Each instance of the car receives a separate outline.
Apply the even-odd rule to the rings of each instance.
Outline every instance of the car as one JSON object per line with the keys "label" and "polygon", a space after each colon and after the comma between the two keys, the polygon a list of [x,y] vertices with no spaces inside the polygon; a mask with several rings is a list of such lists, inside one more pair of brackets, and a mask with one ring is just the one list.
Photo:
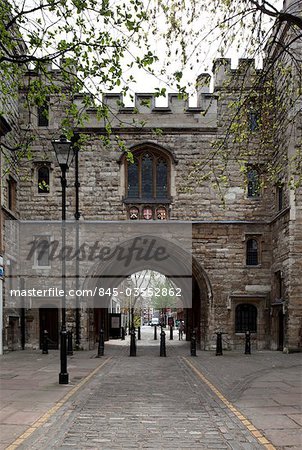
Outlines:
{"label": "car", "polygon": [[159,324],[159,319],[157,318],[152,318],[151,322],[151,326],[158,326]]}

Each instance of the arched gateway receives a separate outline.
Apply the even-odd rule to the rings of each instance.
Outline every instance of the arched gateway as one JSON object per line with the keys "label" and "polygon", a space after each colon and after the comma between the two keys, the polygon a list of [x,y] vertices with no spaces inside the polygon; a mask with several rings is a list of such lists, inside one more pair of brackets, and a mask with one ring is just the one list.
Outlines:
{"label": "arched gateway", "polygon": [[93,299],[89,298],[83,299],[88,307],[89,348],[94,347],[100,328],[105,330],[105,338],[109,339],[109,318],[108,309],[110,302],[111,295],[104,295],[105,291],[111,292],[119,287],[124,279],[133,274],[147,269],[158,272],[171,280],[181,293],[181,304],[184,309],[187,339],[190,339],[191,331],[196,329],[199,344],[202,349],[208,348],[209,338],[209,313],[212,303],[212,291],[209,279],[197,259],[193,257],[190,251],[177,243],[174,243],[172,238],[167,239],[149,234],[124,240],[118,244],[118,251],[113,248],[110,259],[96,263],[87,275],[83,285],[83,291],[87,290],[95,292]]}

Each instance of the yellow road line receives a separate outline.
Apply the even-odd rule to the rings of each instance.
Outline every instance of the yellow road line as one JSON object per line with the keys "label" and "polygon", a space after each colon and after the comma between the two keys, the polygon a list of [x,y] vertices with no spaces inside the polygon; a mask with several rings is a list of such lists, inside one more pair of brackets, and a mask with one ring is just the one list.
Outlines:
{"label": "yellow road line", "polygon": [[268,450],[277,450],[271,442],[249,421],[232,403],[228,401],[220,391],[204,376],[201,371],[196,368],[186,357],[181,357],[186,363],[196,374],[212,391],[241,422],[256,439]]}
{"label": "yellow road line", "polygon": [[80,382],[67,393],[62,399],[55,403],[53,407],[52,407],[43,415],[38,419],[24,432],[11,444],[5,450],[14,450],[18,448],[30,435],[43,425],[49,420],[51,416],[55,414],[68,400],[71,397],[86,383],[108,362],[113,358],[110,357],[104,361],[101,365],[96,368]]}

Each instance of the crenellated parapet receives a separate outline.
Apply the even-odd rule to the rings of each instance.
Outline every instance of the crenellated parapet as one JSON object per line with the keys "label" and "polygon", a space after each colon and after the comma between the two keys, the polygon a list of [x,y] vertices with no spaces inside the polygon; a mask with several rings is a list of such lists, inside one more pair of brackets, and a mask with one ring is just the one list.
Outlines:
{"label": "crenellated parapet", "polygon": [[[144,127],[161,128],[166,127],[177,128],[207,128],[211,129],[217,127],[217,99],[215,95],[208,93],[200,94],[200,99],[197,107],[190,107],[186,98],[181,97],[176,93],[170,93],[167,97],[167,106],[156,106],[157,95],[154,93],[136,93],[134,97],[134,106],[125,106],[122,94],[114,93],[107,93],[103,95],[102,102],[108,109],[110,122],[113,127],[121,124],[125,127],[135,124],[137,125],[144,124]],[[100,127],[100,122],[97,118],[97,108],[89,108],[87,111],[88,119],[85,124],[86,127]],[[84,95],[79,95],[74,99],[78,109],[84,108]]]}
{"label": "crenellated parapet", "polygon": [[242,58],[238,59],[238,64],[236,68],[231,68],[231,59],[227,58],[219,58],[214,61],[212,70],[214,79],[214,92],[222,89],[235,91],[243,88],[241,87],[248,88],[254,84],[255,76],[259,73],[259,69],[256,69],[254,59]]}
{"label": "crenellated parapet", "polygon": [[[101,99],[99,99],[100,103],[107,107],[111,126],[115,127],[139,125],[152,128],[176,128],[217,129],[219,105],[221,99],[220,92],[226,90],[236,94],[236,90],[240,90],[243,82],[245,88],[250,87],[258,71],[255,67],[255,61],[251,59],[239,59],[238,65],[236,69],[231,68],[231,59],[219,58],[214,61],[212,75],[208,73],[201,73],[196,80],[197,103],[195,107],[190,106],[187,98],[176,93],[169,93],[166,98],[167,102],[166,106],[157,106],[158,93],[135,93],[133,106],[125,106],[125,101],[121,93],[104,93]],[[87,106],[87,95],[79,94],[73,96],[73,100],[79,110],[86,113],[86,117],[82,127],[87,128],[99,128],[106,125],[106,120],[99,120],[98,106]],[[64,78],[61,74],[67,65],[69,73],[77,74],[73,69],[70,61],[63,60],[59,66],[45,65],[43,72],[50,75],[48,80],[53,80],[61,86],[64,84]],[[32,78],[40,75],[34,69],[26,75]]]}

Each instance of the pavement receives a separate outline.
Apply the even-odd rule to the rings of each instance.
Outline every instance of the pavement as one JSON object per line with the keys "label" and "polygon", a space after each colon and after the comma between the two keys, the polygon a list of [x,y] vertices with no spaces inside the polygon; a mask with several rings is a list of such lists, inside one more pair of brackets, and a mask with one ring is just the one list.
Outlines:
{"label": "pavement", "polygon": [[58,385],[59,351],[50,351],[48,355],[42,355],[40,351],[17,351],[1,356],[0,389],[0,449],[116,449],[189,449],[278,450],[297,450],[302,448],[301,426],[302,422],[301,404],[302,378],[301,354],[285,354],[270,351],[254,352],[250,356],[237,352],[224,352],[223,356],[216,356],[214,352],[197,351],[197,357],[190,357],[189,342],[178,340],[176,330],[172,341],[167,338],[167,358],[159,357],[159,341],[154,341],[152,327],[142,327],[142,341],[137,341],[137,357],[129,357],[129,337],[125,341],[113,340],[105,344],[105,356],[95,359],[96,351],[81,351],[68,358],[69,385]]}

